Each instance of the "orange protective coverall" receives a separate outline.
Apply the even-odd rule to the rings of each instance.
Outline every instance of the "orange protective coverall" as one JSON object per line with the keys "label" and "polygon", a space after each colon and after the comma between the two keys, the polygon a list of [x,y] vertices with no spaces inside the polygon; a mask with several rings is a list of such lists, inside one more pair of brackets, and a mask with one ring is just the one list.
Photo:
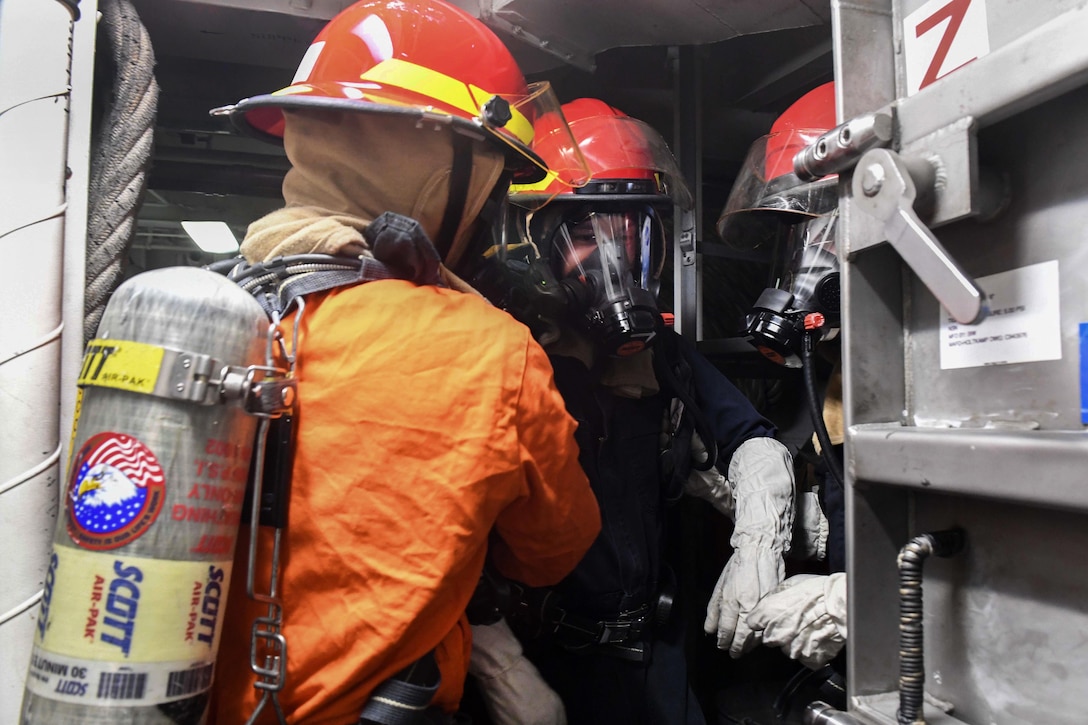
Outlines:
{"label": "orange protective coverall", "polygon": [[[355,722],[372,688],[435,647],[443,682],[433,704],[455,710],[462,693],[472,641],[464,610],[478,582],[493,527],[492,555],[501,573],[535,587],[556,583],[574,567],[600,530],[598,506],[578,461],[574,426],[553,383],[550,363],[527,329],[474,295],[390,279],[339,289],[309,300],[302,321],[297,368],[299,407],[294,471],[281,577],[289,667],[280,700],[291,722],[347,724]],[[248,662],[251,621],[266,610],[246,598],[245,587],[248,527],[243,526],[237,550],[217,668],[214,719],[219,725],[243,724],[257,702]],[[274,722],[268,705],[260,722]],[[264,545],[263,570],[267,570],[269,547]]]}

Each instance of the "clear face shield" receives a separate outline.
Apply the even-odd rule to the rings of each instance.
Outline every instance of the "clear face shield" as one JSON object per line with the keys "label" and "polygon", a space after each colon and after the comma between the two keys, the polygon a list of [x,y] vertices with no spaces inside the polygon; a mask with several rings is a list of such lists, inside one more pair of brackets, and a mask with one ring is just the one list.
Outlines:
{"label": "clear face shield", "polygon": [[[514,175],[515,183],[553,183],[561,192],[583,186],[589,181],[591,174],[588,164],[566,120],[558,99],[547,80],[528,84],[528,94],[516,97],[502,94],[493,97],[477,109],[479,122],[512,150],[530,162],[532,170]],[[542,158],[545,149],[548,162]]]}
{"label": "clear face shield", "polygon": [[821,135],[821,130],[783,132],[762,137],[753,144],[735,181],[717,224],[717,231],[725,243],[738,249],[750,250],[769,247],[781,241],[783,216],[795,216],[797,220],[824,215],[838,207],[837,176],[830,176],[808,183],[803,182],[792,171],[793,153],[801,150]]}
{"label": "clear face shield", "polygon": [[631,210],[612,212],[595,212],[567,218],[556,226],[551,238],[549,254],[553,273],[561,282],[581,284],[584,304],[581,316],[591,335],[608,354],[615,356],[632,355],[644,349],[656,335],[658,318],[656,300],[665,253],[664,232],[660,217],[649,204]]}
{"label": "clear face shield", "polygon": [[835,236],[838,219],[838,208],[819,217],[802,217],[800,222],[779,225],[781,255],[775,266],[784,265],[785,270],[774,287],[764,290],[747,316],[746,329],[753,343],[766,358],[788,367],[802,367],[801,348],[805,331],[805,317],[813,313],[821,313],[825,322],[820,331],[820,340],[832,339],[837,336],[840,323],[840,293],[839,270]]}

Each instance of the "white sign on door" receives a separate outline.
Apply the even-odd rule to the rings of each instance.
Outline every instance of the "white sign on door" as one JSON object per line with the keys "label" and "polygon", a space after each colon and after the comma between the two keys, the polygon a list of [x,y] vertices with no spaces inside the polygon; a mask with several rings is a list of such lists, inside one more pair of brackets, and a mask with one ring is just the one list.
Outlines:
{"label": "white sign on door", "polygon": [[1058,260],[1036,264],[976,279],[985,296],[991,313],[978,325],[958,324],[942,305],[940,315],[940,369],[952,369],[1062,359],[1061,339]]}
{"label": "white sign on door", "polygon": [[909,96],[972,61],[990,53],[985,0],[930,0],[905,17],[903,23],[903,36],[907,91]]}

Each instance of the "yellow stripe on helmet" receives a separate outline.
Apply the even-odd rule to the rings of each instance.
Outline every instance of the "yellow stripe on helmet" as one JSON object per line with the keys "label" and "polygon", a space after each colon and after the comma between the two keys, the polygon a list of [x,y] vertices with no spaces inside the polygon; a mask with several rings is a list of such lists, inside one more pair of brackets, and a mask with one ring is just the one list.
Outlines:
{"label": "yellow stripe on helmet", "polygon": [[[432,69],[399,59],[386,59],[361,74],[361,80],[394,86],[430,97],[477,117],[484,103],[496,94],[458,80]],[[525,145],[531,144],[533,133],[532,123],[511,103],[512,118],[503,128],[511,133]]]}
{"label": "yellow stripe on helmet", "polygon": [[521,184],[512,184],[509,189],[509,194],[513,195],[522,194],[531,194],[543,192],[558,179],[558,173],[553,170],[548,170],[545,177],[538,182]]}

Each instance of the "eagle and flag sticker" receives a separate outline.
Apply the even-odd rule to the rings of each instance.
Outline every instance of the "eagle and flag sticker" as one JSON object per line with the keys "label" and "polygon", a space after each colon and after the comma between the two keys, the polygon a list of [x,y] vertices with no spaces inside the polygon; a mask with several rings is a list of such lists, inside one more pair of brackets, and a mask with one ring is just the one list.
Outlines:
{"label": "eagle and flag sticker", "polygon": [[100,432],[89,438],[73,461],[67,495],[69,500],[67,522],[68,533],[74,542],[84,548],[95,550],[116,549],[137,539],[150,528],[164,507],[165,499],[165,478],[163,469],[153,452],[139,440],[128,435],[114,432]]}

